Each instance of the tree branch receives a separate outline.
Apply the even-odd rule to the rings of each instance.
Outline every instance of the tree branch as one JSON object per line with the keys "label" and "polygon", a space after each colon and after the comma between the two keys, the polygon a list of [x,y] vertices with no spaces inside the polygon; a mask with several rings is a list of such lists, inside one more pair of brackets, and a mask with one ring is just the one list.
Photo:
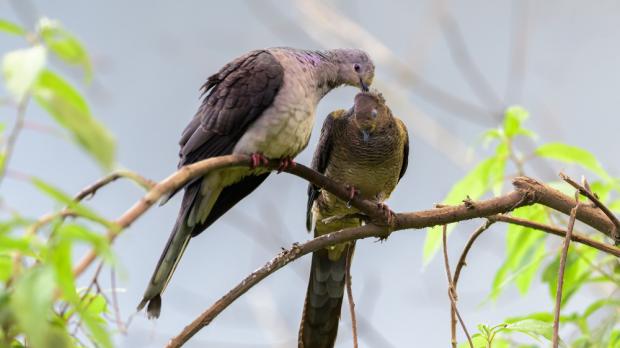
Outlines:
{"label": "tree branch", "polygon": [[571,212],[568,224],[566,236],[564,241],[560,259],[560,263],[559,267],[555,303],[553,327],[552,348],[557,348],[559,345],[559,328],[562,297],[564,278],[564,274],[568,252],[571,240],[571,237],[577,213],[580,206],[580,204],[576,199],[577,204],[571,211]]}
{"label": "tree branch", "polygon": [[[370,217],[370,223],[362,227],[343,230],[319,237],[302,244],[294,244],[292,248],[284,251],[260,269],[254,272],[202,314],[169,343],[169,347],[176,347],[185,342],[203,327],[207,325],[222,311],[236,299],[267,276],[289,263],[304,255],[332,245],[369,237],[386,238],[391,232],[406,229],[418,229],[476,218],[489,217],[508,222],[506,218],[496,215],[509,212],[518,207],[539,203],[566,214],[575,206],[575,200],[529,177],[516,177],[513,182],[515,190],[504,195],[486,200],[453,206],[444,206],[429,210],[396,214],[388,227],[384,220],[384,215],[375,203],[356,197],[350,201],[352,206]],[[170,191],[180,188],[192,179],[204,175],[210,171],[231,167],[248,166],[250,162],[249,156],[239,155],[229,155],[205,160],[183,167],[151,188],[151,190],[115,221],[115,225],[121,228],[107,231],[107,239],[112,242],[123,229],[129,226],[165,194]],[[285,171],[304,179],[330,192],[340,199],[348,200],[349,192],[344,184],[338,183],[300,164]],[[587,206],[581,206],[575,218],[609,236],[614,225],[599,209]],[[586,237],[570,238],[616,256],[620,256],[620,248],[590,240]],[[79,276],[97,258],[96,251],[90,250],[74,268],[74,275]],[[558,231],[545,227],[542,231],[565,236],[565,231]],[[279,165],[279,161],[275,160],[268,163],[267,168],[274,169]]]}
{"label": "tree branch", "polygon": [[[442,242],[443,248],[444,264],[448,282],[448,295],[450,300],[451,306],[451,317],[450,324],[452,329],[453,318],[456,316],[461,325],[466,336],[469,344],[470,348],[474,348],[473,342],[464,322],[459,312],[456,304],[457,300],[457,294],[452,275],[450,268],[448,255],[447,244],[447,225],[443,225],[442,234]],[[453,348],[457,347],[456,333],[453,329],[451,339],[451,344]]]}

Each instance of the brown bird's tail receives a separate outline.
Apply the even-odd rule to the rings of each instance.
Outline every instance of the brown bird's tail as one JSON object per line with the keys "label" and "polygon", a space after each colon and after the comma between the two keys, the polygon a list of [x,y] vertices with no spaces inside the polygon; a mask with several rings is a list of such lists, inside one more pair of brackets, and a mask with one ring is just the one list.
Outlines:
{"label": "brown bird's tail", "polygon": [[310,277],[307,290],[299,333],[298,344],[299,348],[330,348],[334,346],[337,334],[345,283],[347,260],[350,262],[353,253],[354,245],[348,243],[337,260],[330,260],[327,249],[322,249],[313,253]]}

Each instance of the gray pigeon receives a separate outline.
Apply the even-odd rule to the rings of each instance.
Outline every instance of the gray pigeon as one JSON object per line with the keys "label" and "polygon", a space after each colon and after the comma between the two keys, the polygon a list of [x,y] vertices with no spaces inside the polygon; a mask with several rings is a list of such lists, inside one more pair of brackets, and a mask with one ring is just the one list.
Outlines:
{"label": "gray pigeon", "polygon": [[[383,202],[388,198],[405,172],[408,164],[409,142],[406,127],[400,119],[394,117],[380,94],[373,92],[362,92],[357,95],[352,109],[332,112],[325,120],[312,164],[313,169],[339,182],[350,185],[352,192],[357,192],[362,198],[374,201],[383,209],[389,220],[392,213]],[[344,243],[313,252],[311,270],[299,334],[299,347],[310,348],[326,348],[333,347],[336,338],[345,282],[346,267],[351,261],[355,243]],[[362,224],[357,210],[328,192],[310,184],[308,190],[308,207],[306,221],[309,232],[314,224],[315,237],[346,228],[357,227]]]}
{"label": "gray pigeon", "polygon": [[146,304],[149,318],[158,318],[161,307],[161,295],[169,281],[190,239],[199,234],[260,185],[269,176],[269,171],[263,165],[267,159],[280,159],[282,169],[295,163],[291,160],[307,146],[314,122],[316,105],[327,93],[341,85],[357,86],[366,91],[374,78],[374,65],[366,53],[357,49],[338,49],[322,51],[303,50],[290,48],[271,48],[247,53],[227,64],[217,73],[209,77],[203,88],[204,99],[196,114],[184,131],[180,140],[180,158],[179,167],[212,157],[234,154],[250,155],[252,159],[252,168],[223,169],[194,180],[185,186],[182,204],[174,227],[138,308],[140,311]]}

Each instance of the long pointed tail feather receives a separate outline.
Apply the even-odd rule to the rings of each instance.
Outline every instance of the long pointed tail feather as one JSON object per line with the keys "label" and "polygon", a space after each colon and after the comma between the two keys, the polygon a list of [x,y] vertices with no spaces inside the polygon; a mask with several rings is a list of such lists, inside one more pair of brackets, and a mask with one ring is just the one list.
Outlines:
{"label": "long pointed tail feather", "polygon": [[311,270],[299,334],[299,348],[329,348],[333,347],[336,339],[342,304],[345,282],[347,259],[351,257],[354,245],[346,245],[338,260],[331,260],[328,255],[328,251],[323,249],[313,253]]}

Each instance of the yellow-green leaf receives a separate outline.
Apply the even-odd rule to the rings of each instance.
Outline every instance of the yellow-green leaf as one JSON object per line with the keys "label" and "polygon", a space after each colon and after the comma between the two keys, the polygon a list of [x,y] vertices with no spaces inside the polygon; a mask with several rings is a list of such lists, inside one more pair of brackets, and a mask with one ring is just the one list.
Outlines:
{"label": "yellow-green leaf", "polygon": [[20,102],[35,84],[45,65],[46,59],[46,49],[39,44],[29,48],[12,51],[4,55],[2,62],[2,73],[6,83],[6,87],[16,101]]}
{"label": "yellow-green leaf", "polygon": [[45,43],[53,53],[65,62],[72,65],[78,65],[83,68],[87,81],[92,77],[92,67],[91,62],[86,50],[78,39],[72,34],[63,28],[61,24],[57,21],[46,18],[42,18],[38,25],[38,31],[40,35]]}
{"label": "yellow-green leaf", "polygon": [[[468,197],[474,200],[478,199],[486,192],[490,190],[493,186],[497,184],[497,178],[502,176],[505,160],[496,157],[492,157],[483,161],[479,164],[467,175],[453,186],[443,202],[450,205],[459,204]],[[427,233],[423,250],[423,261],[427,265],[439,249],[441,242],[441,226],[436,226],[429,229]],[[449,226],[448,233],[453,229]]]}
{"label": "yellow-green leaf", "polygon": [[581,148],[561,143],[549,143],[539,147],[535,152],[539,156],[558,160],[566,163],[577,164],[591,171],[599,176],[606,181],[611,181],[612,179],[608,173],[603,168],[599,162],[593,154]]}
{"label": "yellow-green leaf", "polygon": [[0,31],[11,34],[19,36],[22,36],[26,34],[26,31],[20,26],[12,22],[2,19],[0,19]]}
{"label": "yellow-green leaf", "polygon": [[30,344],[34,347],[46,347],[47,338],[52,334],[49,321],[52,310],[52,303],[54,288],[54,277],[52,269],[46,266],[37,266],[30,269],[23,275],[19,279],[14,289],[11,299],[11,306],[16,317],[21,330],[23,330],[28,338]]}
{"label": "yellow-green leaf", "polygon": [[521,125],[524,120],[528,118],[529,114],[525,109],[519,106],[512,106],[507,108],[505,112],[504,125],[504,132],[507,137],[510,138],[517,134],[522,129]]}
{"label": "yellow-green leaf", "polygon": [[101,166],[107,170],[111,169],[114,163],[115,151],[115,143],[111,134],[91,114],[87,104],[81,95],[68,83],[59,76],[48,70],[41,71],[40,77],[34,89],[34,96],[39,105],[52,115],[59,124],[71,132],[76,142],[92,156],[96,159]]}

